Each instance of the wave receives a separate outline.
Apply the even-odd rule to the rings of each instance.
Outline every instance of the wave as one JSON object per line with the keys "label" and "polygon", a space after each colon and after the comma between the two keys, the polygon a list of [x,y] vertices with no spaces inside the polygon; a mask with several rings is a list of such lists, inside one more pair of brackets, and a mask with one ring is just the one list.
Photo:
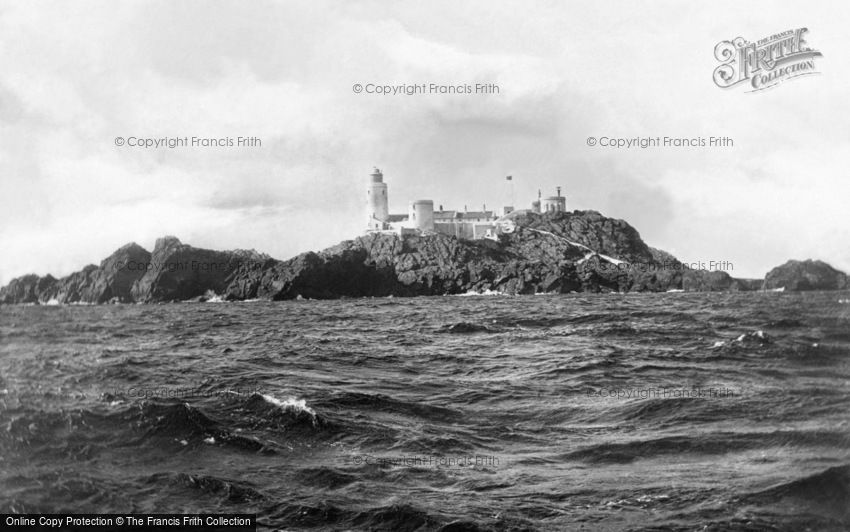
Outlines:
{"label": "wave", "polygon": [[160,402],[143,402],[139,424],[147,429],[145,438],[167,437],[185,446],[191,442],[198,443],[217,444],[262,454],[275,454],[276,450],[269,445],[251,437],[237,434],[227,429],[197,408],[185,403],[161,403]]}
{"label": "wave", "polygon": [[266,496],[250,485],[242,481],[238,481],[214,476],[180,473],[175,477],[175,481],[180,484],[189,487],[202,491],[202,492],[219,496],[229,503],[242,503],[262,501],[266,500]]}
{"label": "wave", "polygon": [[377,530],[391,530],[401,532],[409,532],[425,530],[435,530],[442,525],[441,520],[413,506],[406,504],[378,507],[361,510],[346,510],[328,503],[313,505],[284,503],[272,509],[266,514],[258,516],[259,523],[274,528],[285,528],[292,527],[311,528],[330,527],[342,529]]}
{"label": "wave", "polygon": [[508,328],[518,327],[523,328],[550,328],[574,325],[591,326],[597,324],[613,327],[625,327],[630,328],[631,318],[651,318],[656,322],[658,318],[669,317],[669,321],[686,322],[690,323],[696,320],[692,317],[678,313],[666,311],[638,311],[627,316],[617,317],[608,313],[588,314],[583,314],[575,316],[546,316],[530,318],[508,319],[497,319],[493,321],[500,326]]}
{"label": "wave", "polygon": [[582,461],[592,463],[630,463],[637,460],[668,455],[697,454],[712,455],[756,449],[764,449],[781,446],[828,446],[845,447],[850,444],[850,437],[844,433],[821,431],[777,431],[766,433],[715,433],[701,434],[695,437],[678,435],[655,439],[639,440],[623,443],[607,443],[591,446],[558,456],[562,459]]}
{"label": "wave", "polygon": [[259,396],[266,402],[284,410],[285,411],[289,410],[294,411],[299,414],[304,413],[309,414],[314,420],[316,417],[316,412],[312,409],[306,406],[306,400],[302,399],[289,398],[282,401],[272,396],[264,394],[254,394]]}
{"label": "wave", "polygon": [[412,452],[426,454],[438,454],[465,453],[475,450],[476,446],[469,442],[468,438],[462,439],[456,437],[442,436],[421,436],[406,442],[401,446],[401,450],[408,452]]}
{"label": "wave", "polygon": [[[599,327],[591,331],[590,334],[595,337],[634,337],[641,333],[645,334],[650,331],[641,331],[627,324],[615,324],[615,325]],[[658,333],[662,331],[652,331]]]}
{"label": "wave", "polygon": [[270,395],[254,392],[248,397],[245,407],[267,420],[272,420],[288,429],[298,426],[303,427],[318,427],[327,425],[326,421],[322,418],[311,408],[307,406],[306,400],[290,397],[284,400],[278,399]]}
{"label": "wave", "polygon": [[486,296],[499,296],[510,297],[510,295],[496,290],[485,289],[481,291],[470,290],[464,293],[456,294],[452,294],[452,296],[457,297],[463,297]]}
{"label": "wave", "polygon": [[651,399],[625,402],[624,406],[611,412],[609,416],[604,416],[605,420],[610,417],[616,420],[645,422],[650,421],[662,421],[673,422],[680,420],[699,421],[695,417],[698,410],[705,406],[705,400],[697,398],[679,398],[677,399]]}
{"label": "wave", "polygon": [[766,326],[767,328],[780,329],[790,329],[802,327],[806,325],[799,320],[795,319],[787,318],[782,318],[769,322]]}
{"label": "wave", "polygon": [[446,407],[433,405],[419,402],[407,401],[381,394],[371,394],[356,392],[345,392],[318,403],[329,409],[342,409],[346,410],[353,409],[366,413],[386,412],[442,421],[458,421],[463,419],[463,412]]}
{"label": "wave", "polygon": [[748,331],[740,334],[734,338],[721,340],[717,340],[712,344],[711,349],[720,349],[724,351],[728,351],[735,352],[741,348],[762,347],[774,344],[774,338],[766,333],[762,329]]}
{"label": "wave", "polygon": [[343,487],[363,479],[360,476],[349,474],[330,467],[323,466],[321,467],[315,467],[298,469],[295,473],[296,478],[302,485],[333,490]]}
{"label": "wave", "polygon": [[[2,308],[0,329],[0,435],[0,485],[9,487],[0,505],[13,511],[125,511],[129,500],[138,507],[174,511],[184,507],[259,514],[262,528],[291,530],[549,530],[599,526],[603,528],[692,529],[713,522],[712,529],[850,530],[845,516],[829,508],[847,507],[846,472],[818,472],[846,462],[850,439],[840,421],[850,399],[845,386],[850,342],[844,292],[795,294],[792,306],[768,293],[671,295],[595,296],[508,299],[488,297],[353,300],[310,304],[122,306],[39,308]],[[413,467],[356,463],[355,456],[394,458],[405,455],[456,457],[483,453],[507,459],[499,468]],[[592,398],[602,388],[721,386],[734,390],[733,398]],[[183,390],[179,396],[130,394],[129,386]],[[605,482],[623,472],[651,473],[656,467],[668,481],[662,488],[651,474],[630,474],[616,485]],[[559,480],[575,471],[587,478],[565,490]],[[717,463],[745,464],[746,474],[735,475]],[[645,497],[657,493],[671,494],[667,502]],[[455,504],[442,504],[449,492]]]}
{"label": "wave", "polygon": [[747,332],[742,334],[735,339],[735,342],[743,344],[753,344],[762,345],[772,343],[771,338],[762,330],[757,330],[755,331]]}
{"label": "wave", "polygon": [[16,476],[9,489],[4,488],[3,496],[0,500],[0,512],[22,514],[93,513],[126,513],[128,499],[122,491],[126,486],[126,479],[109,479],[92,471],[84,470],[69,474],[65,468],[53,468],[47,471],[40,470],[28,476]]}
{"label": "wave", "polygon": [[839,520],[843,525],[850,525],[850,464],[839,465],[806,477],[784,483],[744,497],[747,502],[759,502],[791,504],[797,503],[806,506],[815,514]]}
{"label": "wave", "polygon": [[439,330],[442,332],[452,334],[462,334],[485,333],[497,332],[484,325],[467,322],[460,322],[449,325],[445,325]]}

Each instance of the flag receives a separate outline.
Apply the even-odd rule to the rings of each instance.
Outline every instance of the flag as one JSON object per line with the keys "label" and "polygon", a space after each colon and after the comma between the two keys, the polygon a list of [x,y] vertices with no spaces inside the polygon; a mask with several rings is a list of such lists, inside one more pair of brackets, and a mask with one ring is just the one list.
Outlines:
{"label": "flag", "polygon": [[506,180],[509,181],[513,180],[512,179],[512,176],[508,175],[510,176],[506,176]]}

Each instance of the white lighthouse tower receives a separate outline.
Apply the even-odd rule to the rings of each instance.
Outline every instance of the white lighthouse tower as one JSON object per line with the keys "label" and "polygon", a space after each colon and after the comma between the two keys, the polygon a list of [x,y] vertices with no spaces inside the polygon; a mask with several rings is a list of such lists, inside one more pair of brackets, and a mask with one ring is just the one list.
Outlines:
{"label": "white lighthouse tower", "polygon": [[383,182],[383,174],[376,166],[370,176],[367,193],[368,199],[367,203],[369,220],[368,227],[371,230],[382,230],[389,218],[387,188],[387,184]]}

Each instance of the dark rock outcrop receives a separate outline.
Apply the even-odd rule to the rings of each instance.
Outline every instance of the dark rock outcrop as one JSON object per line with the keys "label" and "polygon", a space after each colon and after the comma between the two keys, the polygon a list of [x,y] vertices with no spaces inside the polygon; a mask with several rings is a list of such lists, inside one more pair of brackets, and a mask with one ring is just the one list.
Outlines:
{"label": "dark rock outcrop", "polygon": [[90,265],[59,280],[48,274],[43,277],[28,275],[14,280],[6,287],[0,289],[0,303],[46,303],[54,301],[58,303],[83,303],[132,302],[131,289],[134,282],[144,274],[144,265],[150,261],[150,253],[133,242],[120,248],[101,262],[100,266]]}
{"label": "dark rock outcrop", "polygon": [[238,266],[248,261],[267,260],[267,256],[251,251],[221,252],[194,248],[181,244],[175,237],[166,237],[158,240],[153,254],[134,243],[123,246],[101,262],[99,266],[90,265],[59,280],[49,275],[42,277],[28,275],[12,280],[9,285],[0,289],[0,303],[86,303],[93,304],[127,302],[149,302],[181,300],[204,295],[209,290],[221,292],[226,285],[226,280]]}
{"label": "dark rock outcrop", "polygon": [[682,289],[686,291],[695,291],[699,292],[712,291],[724,291],[729,290],[735,280],[729,274],[723,271],[689,270],[685,270],[682,276]]}
{"label": "dark rock outcrop", "polygon": [[176,237],[168,236],[157,240],[148,265],[139,279],[135,281],[130,292],[133,300],[137,302],[150,302],[184,300],[204,295],[208,290],[220,294],[226,289],[228,279],[242,263],[266,260],[268,257],[252,251],[217,251],[197,248],[181,243]]}
{"label": "dark rock outcrop", "polygon": [[[226,291],[227,299],[267,298],[271,299],[352,297],[393,295],[400,296],[456,294],[472,291],[498,291],[513,294],[529,294],[541,292],[662,290],[681,287],[681,273],[660,264],[653,252],[640,238],[638,232],[624,221],[608,219],[594,211],[580,212],[541,215],[521,213],[511,217],[517,225],[515,231],[501,235],[499,241],[483,240],[468,241],[440,234],[400,237],[390,234],[369,234],[316,253],[306,253],[284,262],[245,265],[235,272]],[[630,263],[616,265],[621,259]]]}
{"label": "dark rock outcrop", "polygon": [[60,303],[72,303],[77,302],[97,304],[111,302],[132,302],[131,287],[143,275],[145,266],[150,262],[150,253],[134,242],[123,246],[101,262],[100,266],[90,265],[81,270],[59,280],[41,297],[42,301],[47,300],[54,300]]}
{"label": "dark rock outcrop", "polygon": [[104,288],[98,295],[99,302],[114,300],[124,302],[133,301],[131,292],[134,284],[142,277],[146,270],[140,266],[150,264],[151,258],[150,252],[133,242],[120,248],[100,264],[100,269],[103,273]]}
{"label": "dark rock outcrop", "polygon": [[764,290],[782,289],[793,291],[820,290],[840,290],[850,288],[850,283],[845,273],[835,269],[825,262],[810,259],[805,261],[791,260],[773,269],[766,275],[763,285]]}
{"label": "dark rock outcrop", "polygon": [[9,304],[30,304],[39,303],[41,299],[41,295],[47,292],[57,280],[49,274],[43,277],[33,274],[29,274],[11,280],[9,284],[4,287],[0,288],[0,303]]}
{"label": "dark rock outcrop", "polygon": [[216,251],[187,246],[174,237],[159,238],[151,254],[133,242],[119,249],[98,266],[92,265],[61,279],[28,275],[15,279],[0,290],[0,303],[74,303],[204,301],[214,296],[230,300],[362,297],[437,295],[495,291],[511,294],[656,291],[741,291],[784,287],[789,290],[832,289],[849,288],[846,275],[819,261],[792,261],[771,271],[764,281],[733,278],[723,271],[691,270],[670,254],[647,246],[636,230],[624,221],[607,218],[594,211],[536,214],[525,212],[512,213],[513,230],[500,233],[498,240],[463,240],[440,234],[398,236],[394,234],[368,234],[318,252],[308,252],[283,262],[253,251]]}

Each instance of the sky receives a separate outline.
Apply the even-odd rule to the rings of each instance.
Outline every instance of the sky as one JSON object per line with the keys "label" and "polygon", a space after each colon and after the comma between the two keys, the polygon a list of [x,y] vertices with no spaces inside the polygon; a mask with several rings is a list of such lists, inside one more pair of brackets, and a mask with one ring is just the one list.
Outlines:
{"label": "sky", "polygon": [[[817,258],[850,272],[850,104],[846,95],[850,80],[850,4],[835,2],[526,2],[500,1],[192,2],[0,2],[0,284],[27,273],[67,275],[133,241],[151,250],[157,237],[171,234],[194,246],[218,249],[256,249],[282,259],[358,236],[366,225],[366,183],[374,165],[380,167],[389,186],[390,212],[406,212],[408,201],[427,197],[445,209],[527,207],[541,189],[548,196],[560,185],[569,209],[592,210],[630,222],[646,242],[689,262],[729,261],[733,277],[758,277],[789,259]],[[713,83],[716,44],[740,36],[752,41],[805,26],[807,44],[824,55],[816,60],[818,74],[791,80],[769,90],[750,93],[741,87],[722,89]],[[732,147],[620,149],[587,144],[588,137],[729,137]],[[497,84],[498,94],[369,95],[369,85],[423,84],[443,85]],[[127,145],[129,139],[258,137],[260,146],[148,148]]]}

